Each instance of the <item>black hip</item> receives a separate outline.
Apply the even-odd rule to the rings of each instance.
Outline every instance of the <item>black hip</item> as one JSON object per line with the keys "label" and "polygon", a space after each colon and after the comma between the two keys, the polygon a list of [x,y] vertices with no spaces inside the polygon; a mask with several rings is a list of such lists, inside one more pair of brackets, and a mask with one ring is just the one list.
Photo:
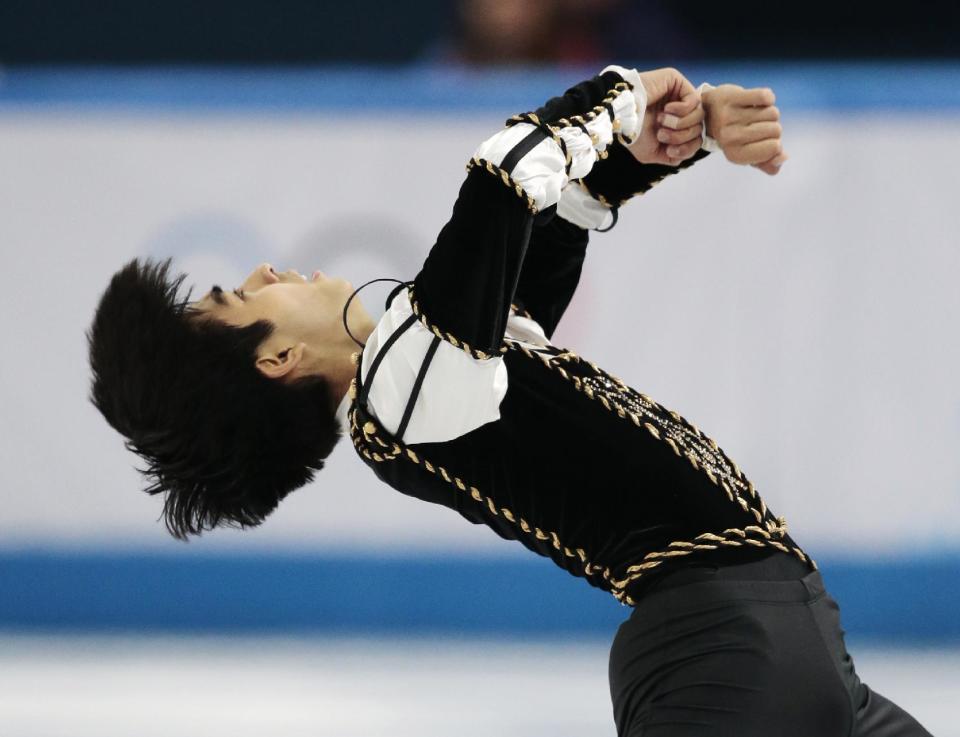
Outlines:
{"label": "black hip", "polygon": [[869,734],[858,730],[881,703],[890,708],[885,722],[899,730],[888,734],[923,735],[928,734],[907,715],[862,684],[845,649],[837,604],[827,593],[818,572],[792,579],[794,568],[784,569],[787,580],[760,580],[753,577],[777,568],[781,562],[757,561],[741,571],[703,570],[690,574],[696,581],[664,586],[646,595],[619,629],[611,649],[610,682],[616,724],[620,737],[662,737],[728,735],[744,736],[777,734],[783,737],[844,737]]}

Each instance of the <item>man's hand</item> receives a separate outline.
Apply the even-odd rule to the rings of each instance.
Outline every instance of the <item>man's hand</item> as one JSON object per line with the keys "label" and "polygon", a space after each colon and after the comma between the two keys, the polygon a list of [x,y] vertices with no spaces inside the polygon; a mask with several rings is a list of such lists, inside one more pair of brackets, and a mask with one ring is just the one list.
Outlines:
{"label": "man's hand", "polygon": [[782,127],[779,122],[779,112],[775,105],[775,94],[768,88],[745,89],[737,85],[726,84],[704,91],[702,98],[707,135],[715,139],[721,147],[726,158],[733,163],[753,166],[770,175],[776,175],[788,157],[781,146]]}
{"label": "man's hand", "polygon": [[628,148],[635,158],[642,163],[652,163],[676,165],[694,155],[700,147],[704,114],[699,93],[680,72],[672,67],[639,73],[648,98],[640,135]]}

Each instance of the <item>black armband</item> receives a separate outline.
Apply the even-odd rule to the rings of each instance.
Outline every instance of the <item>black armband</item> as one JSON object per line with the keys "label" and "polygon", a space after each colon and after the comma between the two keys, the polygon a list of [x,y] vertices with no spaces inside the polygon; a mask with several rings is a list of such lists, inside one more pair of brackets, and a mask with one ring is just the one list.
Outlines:
{"label": "black armband", "polygon": [[645,164],[637,161],[627,148],[617,141],[607,148],[608,155],[604,160],[597,162],[589,174],[581,180],[592,196],[608,207],[619,207],[634,196],[645,194],[655,185],[667,177],[689,167],[710,154],[706,150],[700,149],[690,158],[675,166],[656,164]]}

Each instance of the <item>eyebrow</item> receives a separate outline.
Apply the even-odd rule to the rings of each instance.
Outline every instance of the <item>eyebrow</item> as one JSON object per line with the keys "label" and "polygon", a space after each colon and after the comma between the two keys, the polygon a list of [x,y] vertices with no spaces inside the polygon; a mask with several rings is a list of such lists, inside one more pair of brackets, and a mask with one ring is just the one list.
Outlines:
{"label": "eyebrow", "polygon": [[[206,294],[197,301],[198,303],[209,297],[213,302],[221,306],[230,306],[226,299],[224,289],[215,283]],[[247,301],[241,289],[237,288],[231,291],[242,301]]]}

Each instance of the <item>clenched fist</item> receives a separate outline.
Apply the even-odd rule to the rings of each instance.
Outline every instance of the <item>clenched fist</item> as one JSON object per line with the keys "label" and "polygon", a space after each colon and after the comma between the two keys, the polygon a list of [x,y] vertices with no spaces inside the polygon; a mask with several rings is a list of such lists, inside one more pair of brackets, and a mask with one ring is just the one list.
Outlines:
{"label": "clenched fist", "polygon": [[[704,113],[699,94],[690,82],[677,70],[672,67],[639,73],[647,96],[647,104],[640,134],[628,148],[634,157],[642,163],[653,163],[675,165],[693,156],[700,147]],[[670,114],[670,128],[660,126],[657,115]]]}
{"label": "clenched fist", "polygon": [[788,157],[783,148],[781,139],[782,133],[779,110],[775,106],[775,95],[769,88],[745,89],[737,85],[726,84],[704,91],[702,97],[707,135],[715,139],[721,147],[726,158],[733,163],[753,166],[770,175],[775,175]]}

